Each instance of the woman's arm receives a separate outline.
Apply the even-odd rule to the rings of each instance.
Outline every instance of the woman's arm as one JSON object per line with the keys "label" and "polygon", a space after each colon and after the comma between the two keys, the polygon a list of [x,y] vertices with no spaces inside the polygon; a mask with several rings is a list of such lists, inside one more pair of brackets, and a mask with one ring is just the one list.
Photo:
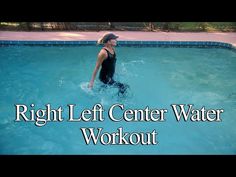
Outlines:
{"label": "woman's arm", "polygon": [[99,69],[103,61],[107,56],[107,53],[103,50],[102,49],[98,55],[98,58],[93,72],[92,77],[88,86],[90,88],[92,88],[94,83],[94,81],[96,77],[97,72]]}

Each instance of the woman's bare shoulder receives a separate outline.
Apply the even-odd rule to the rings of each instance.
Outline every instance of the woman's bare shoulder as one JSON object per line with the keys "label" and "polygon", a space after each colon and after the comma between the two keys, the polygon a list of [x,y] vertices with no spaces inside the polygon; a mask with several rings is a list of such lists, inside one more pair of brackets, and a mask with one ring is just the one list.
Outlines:
{"label": "woman's bare shoulder", "polygon": [[99,53],[98,55],[101,56],[107,56],[107,54],[106,50],[102,48]]}

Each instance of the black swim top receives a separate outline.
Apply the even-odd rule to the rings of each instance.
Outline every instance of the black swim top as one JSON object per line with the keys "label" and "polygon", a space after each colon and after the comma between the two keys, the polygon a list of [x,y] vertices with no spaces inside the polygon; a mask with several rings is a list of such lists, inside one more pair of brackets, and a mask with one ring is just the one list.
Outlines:
{"label": "black swim top", "polygon": [[114,54],[111,54],[106,48],[102,48],[105,49],[107,51],[108,57],[105,59],[104,60],[102,64],[102,69],[101,67],[100,75],[99,77],[101,81],[105,82],[111,79],[112,79],[113,76],[115,72],[116,59],[116,55],[114,51]]}

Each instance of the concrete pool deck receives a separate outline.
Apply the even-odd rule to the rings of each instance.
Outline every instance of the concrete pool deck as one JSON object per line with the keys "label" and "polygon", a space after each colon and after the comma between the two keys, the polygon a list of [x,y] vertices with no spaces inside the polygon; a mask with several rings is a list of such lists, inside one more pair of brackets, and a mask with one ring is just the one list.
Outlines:
{"label": "concrete pool deck", "polygon": [[[205,32],[147,32],[125,31],[111,31],[119,36],[119,40],[132,41],[207,41],[222,42],[229,43],[236,47],[236,32],[209,32],[211,33]],[[57,32],[20,32],[4,31],[0,31],[0,40],[15,40],[19,41],[23,40],[28,41],[52,41],[50,40],[57,41],[85,41],[96,40],[101,37],[104,33],[109,31],[89,32],[75,32],[71,31],[69,32],[65,31]]]}

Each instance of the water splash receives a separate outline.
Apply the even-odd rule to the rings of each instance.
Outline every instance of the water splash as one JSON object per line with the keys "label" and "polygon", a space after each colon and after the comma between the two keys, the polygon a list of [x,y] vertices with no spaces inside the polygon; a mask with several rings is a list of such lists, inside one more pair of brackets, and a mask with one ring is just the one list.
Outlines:
{"label": "water splash", "polygon": [[88,88],[89,82],[81,82],[80,85],[81,90],[87,94],[91,95],[95,95],[95,94],[93,90],[93,89]]}

